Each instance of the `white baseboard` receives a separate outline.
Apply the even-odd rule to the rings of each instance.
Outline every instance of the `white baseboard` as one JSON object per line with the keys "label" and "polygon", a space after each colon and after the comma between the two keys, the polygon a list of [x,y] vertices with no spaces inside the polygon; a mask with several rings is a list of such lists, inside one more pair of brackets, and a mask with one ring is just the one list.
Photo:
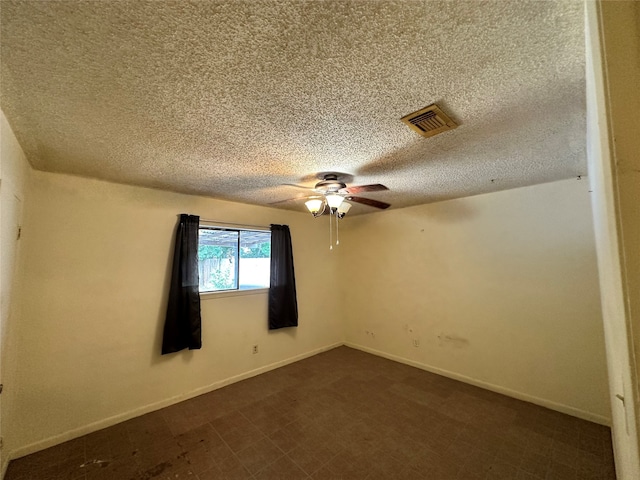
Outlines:
{"label": "white baseboard", "polygon": [[19,448],[9,453],[6,458],[0,478],[4,478],[4,474],[10,460],[16,459],[85,435],[117,424],[122,422],[181,402],[218,389],[223,387],[258,375],[304,359],[343,345],[342,341],[309,351],[238,375],[224,379],[198,389],[118,414],[113,416],[33,443]]}
{"label": "white baseboard", "polygon": [[344,342],[346,346],[424,370],[501,394],[541,406],[582,419],[610,427],[612,422],[609,418],[573,407],[509,389],[501,386],[489,383],[449,371],[418,362],[413,360],[398,356],[357,344],[349,342]]}

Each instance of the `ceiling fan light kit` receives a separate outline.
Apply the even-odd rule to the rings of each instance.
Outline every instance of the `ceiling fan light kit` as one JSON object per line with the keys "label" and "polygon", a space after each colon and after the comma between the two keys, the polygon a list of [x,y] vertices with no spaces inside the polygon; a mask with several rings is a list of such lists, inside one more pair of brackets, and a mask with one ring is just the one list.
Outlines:
{"label": "ceiling fan light kit", "polygon": [[315,217],[323,214],[325,204],[323,200],[319,198],[313,198],[306,201],[305,205],[309,211]]}
{"label": "ceiling fan light kit", "polygon": [[349,203],[345,201],[343,201],[340,205],[337,210],[337,215],[339,219],[342,219],[349,211],[352,205]]}
{"label": "ceiling fan light kit", "polygon": [[[320,181],[313,188],[309,188],[315,193],[307,198],[305,205],[308,211],[316,218],[324,215],[328,206],[329,222],[330,250],[333,249],[333,219],[335,217],[336,245],[339,245],[338,228],[338,220],[343,219],[353,206],[348,200],[375,208],[384,209],[388,208],[390,204],[367,198],[353,196],[353,194],[364,192],[372,192],[389,190],[385,185],[376,184],[348,187],[341,179],[353,178],[346,174],[329,172],[316,175]],[[297,188],[307,188],[299,185],[291,184]],[[294,198],[289,200],[300,200],[300,198]],[[282,203],[282,201],[273,203]]]}
{"label": "ceiling fan light kit", "polygon": [[328,194],[327,193],[326,198],[328,204],[331,209],[337,209],[342,203],[344,199],[341,195],[337,194]]}

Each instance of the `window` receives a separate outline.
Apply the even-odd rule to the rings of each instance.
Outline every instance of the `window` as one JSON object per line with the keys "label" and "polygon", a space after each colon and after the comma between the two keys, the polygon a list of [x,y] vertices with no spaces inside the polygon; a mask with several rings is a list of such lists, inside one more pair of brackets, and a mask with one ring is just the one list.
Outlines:
{"label": "window", "polygon": [[271,231],[264,230],[235,229],[231,228],[201,225],[199,229],[198,261],[199,275],[199,292],[205,292],[245,290],[269,288],[270,280],[270,265]]}

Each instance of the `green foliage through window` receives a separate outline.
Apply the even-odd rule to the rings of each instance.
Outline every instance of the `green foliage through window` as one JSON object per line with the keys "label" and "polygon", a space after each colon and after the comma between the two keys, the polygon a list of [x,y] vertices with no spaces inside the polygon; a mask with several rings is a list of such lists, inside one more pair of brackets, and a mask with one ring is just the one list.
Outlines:
{"label": "green foliage through window", "polygon": [[270,249],[271,245],[270,242],[265,242],[258,245],[251,247],[241,247],[241,258],[270,258]]}
{"label": "green foliage through window", "polygon": [[209,227],[200,227],[199,234],[198,257],[199,287],[200,292],[206,292],[232,290],[242,290],[268,288],[270,280],[270,271],[271,235],[269,231],[265,231]]}
{"label": "green foliage through window", "polygon": [[198,248],[198,259],[202,260],[214,258],[220,259],[233,258],[234,252],[232,247],[224,247],[216,245],[204,245],[200,244]]}

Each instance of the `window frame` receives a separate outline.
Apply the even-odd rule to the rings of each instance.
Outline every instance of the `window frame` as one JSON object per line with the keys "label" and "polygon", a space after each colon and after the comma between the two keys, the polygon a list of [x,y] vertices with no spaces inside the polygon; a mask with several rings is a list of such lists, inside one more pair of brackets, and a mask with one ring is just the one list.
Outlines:
{"label": "window frame", "polygon": [[[198,228],[199,237],[201,230],[214,230],[235,231],[239,232],[238,239],[238,260],[236,263],[236,273],[238,281],[238,288],[232,289],[208,291],[199,291],[200,299],[207,299],[228,297],[249,295],[264,294],[269,293],[269,287],[258,288],[240,289],[240,269],[240,244],[241,236],[240,232],[244,231],[257,232],[266,232],[271,233],[271,229],[268,227],[246,225],[218,222],[212,222],[200,220]],[[198,258],[198,263],[201,261]],[[198,239],[198,246],[200,244]]]}

